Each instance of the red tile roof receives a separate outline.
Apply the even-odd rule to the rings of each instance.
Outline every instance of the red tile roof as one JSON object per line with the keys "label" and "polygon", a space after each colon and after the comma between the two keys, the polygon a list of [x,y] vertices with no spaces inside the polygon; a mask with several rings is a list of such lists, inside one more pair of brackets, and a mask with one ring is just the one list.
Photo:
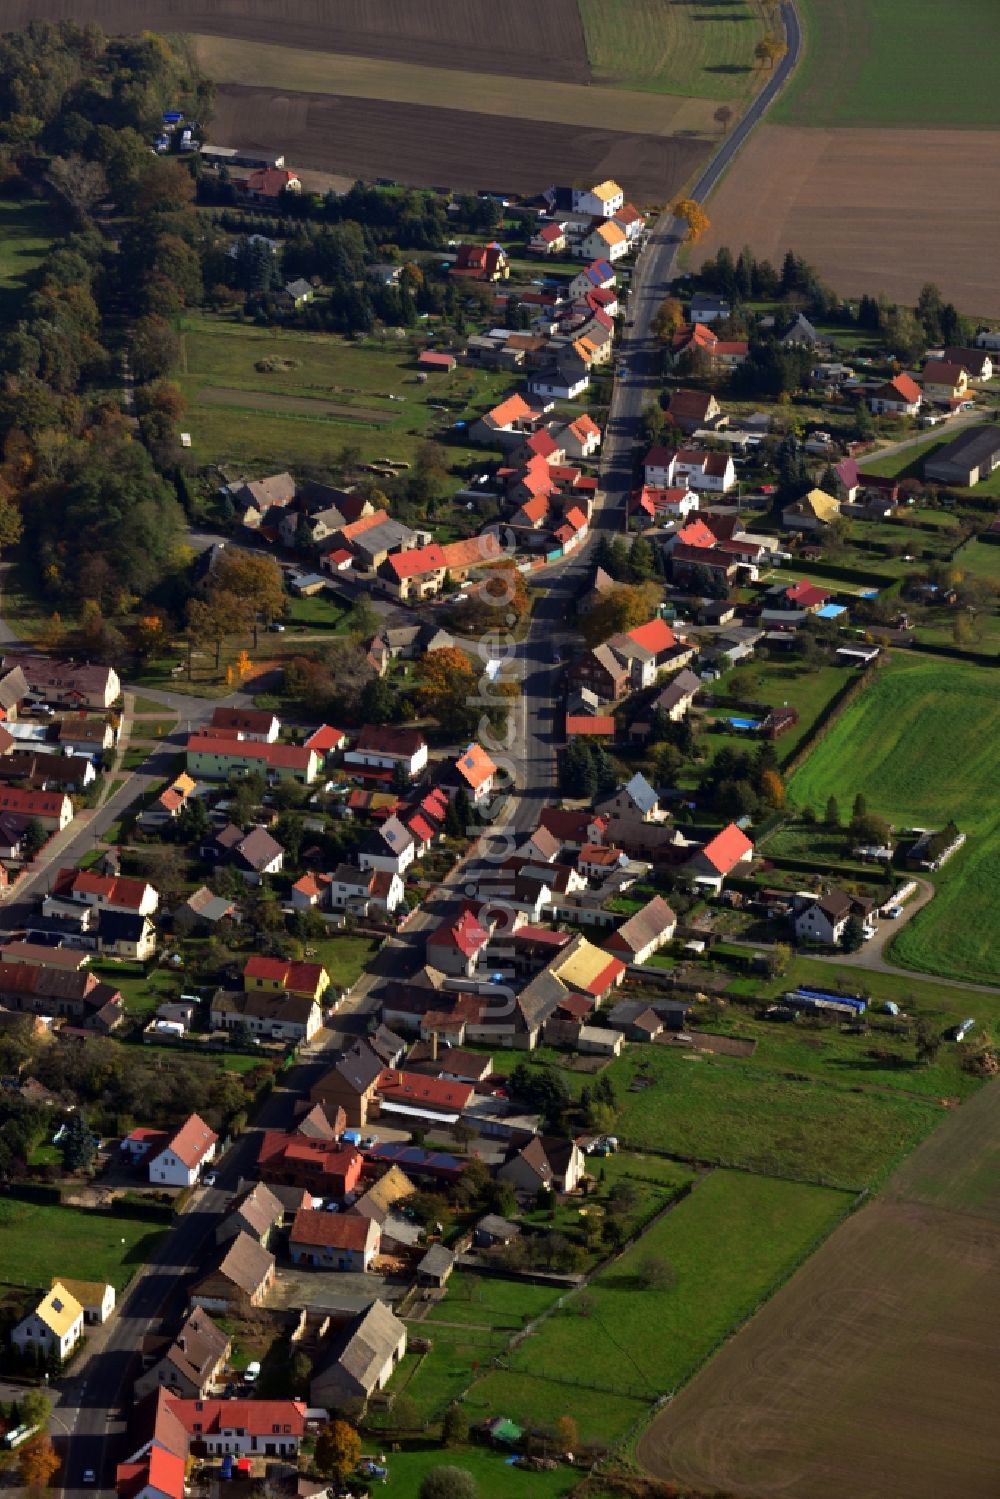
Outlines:
{"label": "red tile roof", "polygon": [[473,908],[467,906],[455,920],[446,921],[427,937],[428,943],[435,946],[448,946],[456,948],[467,957],[473,956],[489,941],[489,934]]}
{"label": "red tile roof", "polygon": [[469,1085],[426,1076],[422,1074],[386,1068],[378,1080],[377,1091],[384,1098],[402,1102],[429,1104],[433,1107],[460,1111],[467,1107],[475,1090]]}
{"label": "red tile roof", "polygon": [[799,608],[808,609],[822,606],[830,597],[829,593],[804,580],[801,580],[785,590],[785,597]]}
{"label": "red tile roof", "polygon": [[616,727],[614,717],[607,715],[585,715],[567,715],[565,721],[566,738],[577,736],[598,737],[615,737]]}
{"label": "red tile roof", "polygon": [[189,735],[186,748],[189,753],[204,753],[258,760],[270,766],[307,771],[312,758],[312,752],[307,748],[286,744],[230,739],[203,733]]}
{"label": "red tile roof", "polygon": [[699,548],[713,548],[717,542],[717,538],[701,518],[689,519],[686,523],[676,534],[676,540],[682,545]]}
{"label": "red tile roof", "polygon": [[677,644],[677,639],[667,622],[659,617],[628,632],[626,637],[635,644],[655,655],[672,648]]}
{"label": "red tile roof", "polygon": [[[305,1433],[307,1407],[304,1402],[293,1400],[272,1400],[214,1399],[202,1400],[167,1397],[169,1407],[190,1435],[218,1434],[223,1429],[241,1428],[252,1436],[269,1437],[276,1431],[301,1438]],[[283,1432],[286,1426],[290,1428],[288,1433]]]}
{"label": "red tile roof", "polygon": [[188,1169],[194,1169],[201,1163],[209,1149],[218,1142],[218,1135],[196,1114],[192,1114],[167,1142],[166,1148],[170,1149]]}
{"label": "red tile roof", "polygon": [[497,766],[483,748],[477,743],[473,742],[460,754],[456,757],[455,768],[458,775],[472,790],[477,790],[497,772]]}
{"label": "red tile roof", "polygon": [[907,403],[914,403],[920,401],[922,393],[919,385],[907,373],[901,373],[888,382],[888,388],[897,394]]}
{"label": "red tile roof", "polygon": [[522,396],[516,393],[487,413],[485,419],[497,427],[502,428],[513,425],[517,421],[525,421],[533,418],[534,412]]}
{"label": "red tile roof", "polygon": [[369,1247],[373,1228],[376,1246],[378,1241],[378,1226],[370,1219],[361,1215],[343,1214],[305,1208],[301,1208],[296,1214],[289,1236],[289,1243],[362,1252]]}
{"label": "red tile roof", "polygon": [[701,852],[705,859],[722,875],[728,874],[745,854],[753,851],[753,843],[734,823],[730,823],[703,847]]}
{"label": "red tile roof", "polygon": [[339,748],[346,737],[344,730],[324,724],[313,731],[304,742],[304,748],[312,749],[318,753],[328,753]]}

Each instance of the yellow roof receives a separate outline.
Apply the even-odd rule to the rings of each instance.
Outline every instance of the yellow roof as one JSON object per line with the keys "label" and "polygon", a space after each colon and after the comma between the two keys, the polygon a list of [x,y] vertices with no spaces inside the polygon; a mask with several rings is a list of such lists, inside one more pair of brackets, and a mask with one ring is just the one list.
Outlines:
{"label": "yellow roof", "polygon": [[596,232],[608,245],[614,245],[626,241],[626,236],[619,226],[608,220],[599,226]]}
{"label": "yellow roof", "polygon": [[567,958],[550,965],[552,971],[556,973],[564,982],[584,991],[588,991],[597,978],[612,965],[613,959],[608,953],[594,945],[584,937],[580,937],[579,945],[571,944],[572,950]]}
{"label": "yellow roof", "polygon": [[196,788],[197,784],[196,780],[183,771],[182,771],[171,784],[171,789],[175,789],[186,796],[191,794]]}
{"label": "yellow roof", "polygon": [[593,195],[605,201],[622,194],[622,188],[612,179],[607,179],[591,189]]}
{"label": "yellow roof", "polygon": [[817,487],[811,491],[802,499],[801,504],[810,509],[817,518],[823,520],[831,520],[839,514],[839,503],[836,499]]}
{"label": "yellow roof", "polygon": [[67,1278],[59,1279],[53,1278],[52,1287],[53,1291],[60,1285],[83,1306],[88,1305],[98,1305],[103,1302],[108,1288],[108,1283]]}
{"label": "yellow roof", "polygon": [[83,1315],[83,1308],[63,1283],[56,1280],[49,1292],[35,1308],[36,1315],[57,1337],[62,1338]]}
{"label": "yellow roof", "polygon": [[365,1197],[387,1212],[394,1204],[415,1193],[416,1189],[413,1184],[400,1168],[392,1166],[389,1171],[368,1189]]}

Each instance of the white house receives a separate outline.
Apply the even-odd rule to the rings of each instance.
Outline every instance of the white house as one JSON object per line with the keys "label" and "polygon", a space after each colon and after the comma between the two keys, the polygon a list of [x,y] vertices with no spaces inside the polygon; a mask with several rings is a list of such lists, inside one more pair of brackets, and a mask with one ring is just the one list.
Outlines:
{"label": "white house", "polygon": [[12,1341],[23,1354],[33,1349],[39,1350],[47,1356],[53,1353],[62,1361],[70,1354],[84,1334],[84,1309],[74,1296],[57,1280],[31,1313],[15,1326],[11,1334]]}
{"label": "white house", "polygon": [[732,456],[728,453],[707,452],[694,449],[679,449],[675,455],[674,481],[695,490],[724,493],[734,486],[736,481],[736,472]]}
{"label": "white house", "polygon": [[579,248],[582,256],[589,259],[606,258],[613,263],[628,253],[631,247],[628,236],[619,225],[609,220],[599,224],[584,238]]}
{"label": "white house", "polygon": [[83,1308],[85,1324],[100,1325],[107,1321],[115,1308],[116,1296],[114,1287],[108,1283],[87,1281],[64,1277],[60,1278],[54,1277],[51,1284],[54,1291],[59,1284],[70,1293]]}
{"label": "white house", "polygon": [[568,459],[585,460],[595,456],[601,442],[601,430],[589,415],[585,413],[560,429],[556,435],[556,440]]}
{"label": "white house", "polygon": [[362,870],[378,870],[402,875],[414,860],[416,853],[416,845],[413,836],[397,816],[393,815],[378,827],[358,852],[359,863]]}
{"label": "white house", "polygon": [[589,388],[590,380],[589,372],[585,369],[581,370],[566,368],[549,367],[529,377],[528,388],[532,394],[558,400],[573,400],[581,395]]}
{"label": "white house", "polygon": [[398,764],[412,780],[426,768],[428,761],[428,746],[420,730],[385,726],[379,727],[367,725],[361,729],[354,744],[344,755],[344,765],[378,768],[392,771]]}
{"label": "white house", "polygon": [[598,218],[611,219],[624,207],[625,199],[623,190],[613,179],[608,179],[588,188],[574,188],[572,192],[572,207],[574,212],[585,213]]}
{"label": "white house", "polygon": [[675,487],[677,449],[655,444],[646,454],[644,461],[644,484],[652,488],[663,489]]}
{"label": "white house", "polygon": [[219,1138],[197,1114],[192,1114],[149,1161],[149,1179],[151,1183],[183,1187],[195,1185],[201,1171],[214,1157]]}
{"label": "white house", "polygon": [[803,893],[796,896],[793,905],[793,917],[796,940],[800,942],[814,942],[837,946],[841,943],[848,922],[853,915],[861,919],[865,941],[873,935],[878,925],[878,911],[874,902],[851,895],[835,887],[819,896]]}

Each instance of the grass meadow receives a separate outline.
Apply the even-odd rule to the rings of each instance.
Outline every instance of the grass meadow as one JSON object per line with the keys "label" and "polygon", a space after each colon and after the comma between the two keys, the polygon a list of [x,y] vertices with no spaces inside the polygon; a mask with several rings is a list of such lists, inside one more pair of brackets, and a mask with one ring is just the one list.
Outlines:
{"label": "grass meadow", "polygon": [[[363,462],[383,458],[412,463],[418,444],[458,418],[473,419],[512,387],[507,375],[464,367],[419,384],[414,351],[393,341],[355,343],[333,334],[259,328],[205,315],[185,317],[182,326],[182,358],[178,380],[189,403],[184,425],[192,434],[192,452],[199,463],[231,464],[243,470],[273,471],[303,462],[328,463],[345,444],[358,448]],[[481,451],[457,443],[446,448],[452,466],[467,465],[481,459]],[[288,361],[285,369],[262,371],[255,366],[264,359]],[[449,402],[448,411],[435,410],[435,402]]]}
{"label": "grass meadow", "polygon": [[148,1262],[162,1234],[147,1221],[53,1204],[36,1204],[5,1197],[0,1203],[0,1239],[3,1243],[2,1278],[13,1282],[47,1289],[53,1276],[106,1281],[121,1291],[138,1267]]}
{"label": "grass meadow", "polygon": [[805,32],[804,55],[798,71],[772,113],[775,122],[815,127],[853,126],[988,129],[1000,127],[1000,96],[996,84],[995,49],[985,42],[995,31],[997,15],[994,0],[950,0],[947,5],[923,0],[800,0],[799,9]]}
{"label": "grass meadow", "polygon": [[764,31],[760,5],[751,0],[737,0],[720,8],[718,17],[696,0],[632,0],[626,23],[622,15],[620,0],[578,0],[594,81],[644,91],[726,100],[740,98],[749,92],[759,75],[753,52]]}
{"label": "grass meadow", "polygon": [[[471,1417],[503,1413],[519,1421],[550,1424],[566,1413],[576,1417],[583,1442],[621,1440],[655,1398],[678,1387],[848,1209],[850,1198],[844,1193],[736,1172],[718,1171],[706,1176],[683,1202],[659,1219],[632,1247],[594,1278],[583,1293],[574,1294],[507,1357],[508,1370],[491,1373],[471,1389],[465,1403]],[[672,1285],[651,1286],[644,1266],[653,1259],[664,1262],[672,1274]]]}
{"label": "grass meadow", "polygon": [[848,709],[791,780],[790,791],[796,803],[822,808],[831,794],[847,809],[859,791],[865,795],[869,808],[898,826],[941,826],[952,818],[969,837],[966,845],[937,876],[938,894],[897,934],[888,956],[910,968],[990,984],[1000,980],[1000,967],[993,938],[996,882],[1000,879],[1000,815],[995,802],[995,745],[1000,726],[1000,702],[993,670],[972,665],[937,661],[900,664],[877,675],[871,686]]}
{"label": "grass meadow", "polygon": [[51,208],[45,203],[26,199],[0,199],[0,326],[6,325],[17,315],[27,280],[45,256],[56,228]]}

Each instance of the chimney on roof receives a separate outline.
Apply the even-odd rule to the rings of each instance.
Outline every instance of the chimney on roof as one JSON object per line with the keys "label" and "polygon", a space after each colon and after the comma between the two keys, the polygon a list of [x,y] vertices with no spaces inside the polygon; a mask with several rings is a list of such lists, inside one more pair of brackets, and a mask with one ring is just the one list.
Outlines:
{"label": "chimney on roof", "polygon": [[438,1059],[438,1033],[436,1029],[431,1032],[431,1058],[435,1063]]}

